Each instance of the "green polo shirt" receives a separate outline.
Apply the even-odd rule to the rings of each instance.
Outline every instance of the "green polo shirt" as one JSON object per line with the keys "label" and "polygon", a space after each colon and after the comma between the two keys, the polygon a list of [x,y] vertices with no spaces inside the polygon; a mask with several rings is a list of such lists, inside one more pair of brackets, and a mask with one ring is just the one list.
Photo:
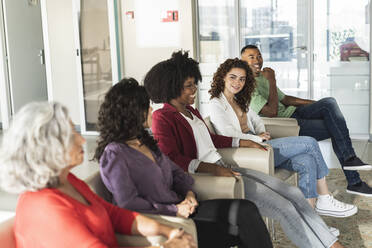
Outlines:
{"label": "green polo shirt", "polygon": [[[261,109],[265,106],[268,100],[269,94],[269,82],[266,78],[261,75],[260,76],[255,78],[256,82],[256,88],[252,96],[252,98],[250,104],[250,108],[252,108],[256,113],[260,113]],[[278,116],[276,117],[289,117],[293,114],[297,107],[293,106],[285,106],[285,105],[281,103],[281,101],[285,96],[285,95],[277,86],[278,101],[279,99],[278,110]]]}

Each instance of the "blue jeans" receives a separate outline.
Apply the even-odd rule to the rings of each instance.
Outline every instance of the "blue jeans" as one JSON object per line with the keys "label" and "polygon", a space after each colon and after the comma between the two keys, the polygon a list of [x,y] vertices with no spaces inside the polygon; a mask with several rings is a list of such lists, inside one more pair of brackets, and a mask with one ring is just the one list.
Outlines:
{"label": "blue jeans", "polygon": [[273,147],[274,153],[274,161],[275,167],[282,168],[292,171],[296,171],[299,176],[299,187],[306,198],[315,198],[318,196],[317,189],[317,180],[325,177],[328,173],[328,168],[324,160],[317,142],[314,138],[305,136],[301,137],[289,137],[274,139],[266,142]]}
{"label": "blue jeans", "polygon": [[331,234],[327,226],[324,222],[305,199],[299,188],[291,186],[279,179],[257,171],[245,168],[233,167],[233,170],[242,174],[242,178],[244,182],[245,198],[255,203],[262,216],[268,217],[278,221],[287,237],[299,248],[322,248],[329,247],[337,241],[337,238]]}
{"label": "blue jeans", "polygon": [[[291,117],[296,118],[300,127],[300,136],[309,136],[314,138],[318,141],[331,138],[333,148],[336,155],[341,164],[348,159],[356,155],[352,145],[345,119],[335,99],[331,97],[327,97],[308,105],[303,105],[298,107]],[[349,185],[352,185],[361,182],[361,180],[358,172],[354,171],[347,171],[343,170]]]}

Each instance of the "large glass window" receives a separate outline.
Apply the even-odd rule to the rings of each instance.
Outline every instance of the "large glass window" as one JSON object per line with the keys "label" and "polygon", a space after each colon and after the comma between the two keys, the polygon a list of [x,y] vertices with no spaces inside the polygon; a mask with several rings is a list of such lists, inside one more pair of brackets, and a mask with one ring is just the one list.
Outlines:
{"label": "large glass window", "polygon": [[349,131],[354,134],[368,134],[369,98],[369,54],[370,50],[369,39],[369,0],[356,0],[352,1],[344,0],[314,0],[314,7],[315,11],[314,20],[314,98],[317,99],[330,96],[336,99],[345,117],[348,124]]}
{"label": "large glass window", "polygon": [[234,1],[228,0],[215,1],[213,0],[198,0],[199,8],[198,7],[199,16],[199,29],[200,51],[200,63],[216,63],[235,55],[237,43],[236,40],[237,34],[235,28],[235,20],[234,16],[235,10]]}
{"label": "large glass window", "polygon": [[111,59],[110,36],[108,17],[108,12],[107,1],[97,0],[81,0],[80,21],[80,39],[83,86],[85,113],[85,127],[86,131],[95,131],[97,120],[99,107],[103,100],[105,93],[112,85],[112,70]]}
{"label": "large glass window", "polygon": [[213,74],[216,70],[219,64],[223,62],[225,59],[238,56],[238,42],[236,38],[238,34],[236,30],[236,21],[235,14],[236,10],[235,1],[231,0],[221,0],[217,1],[211,0],[198,0],[199,43],[199,57],[200,67],[203,79],[198,88],[199,94],[199,110],[202,115],[207,114],[209,97],[208,91],[209,89]]}
{"label": "large glass window", "polygon": [[308,97],[308,91],[307,40],[308,34],[306,22],[307,18],[307,10],[306,1],[302,0],[292,1],[294,0],[265,0],[259,1],[241,0],[241,41],[242,47],[248,44],[253,44],[258,46],[262,53],[264,61],[264,67],[271,67],[276,71],[277,83],[281,90],[288,94],[301,97]]}
{"label": "large glass window", "polygon": [[199,90],[199,105],[202,115],[207,116],[208,112],[209,90],[212,76],[218,65],[228,58],[239,56],[240,49],[247,44],[257,45],[262,51],[265,66],[275,69],[278,87],[286,94],[303,98],[312,98],[317,100],[326,97],[332,97],[336,98],[348,124],[349,129],[352,134],[368,134],[370,106],[369,89],[370,85],[369,56],[370,47],[369,32],[369,0],[356,0],[351,2],[347,0],[268,0],[254,1],[246,0],[216,1],[198,0],[199,30],[200,65],[203,77],[203,81]]}

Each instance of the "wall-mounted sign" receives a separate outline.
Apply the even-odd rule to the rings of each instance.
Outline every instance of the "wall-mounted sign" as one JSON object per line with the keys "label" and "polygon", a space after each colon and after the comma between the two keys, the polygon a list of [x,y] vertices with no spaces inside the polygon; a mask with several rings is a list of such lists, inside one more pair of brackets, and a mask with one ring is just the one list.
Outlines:
{"label": "wall-mounted sign", "polygon": [[164,18],[162,18],[162,22],[177,22],[178,20],[178,11],[176,10],[170,10],[166,11],[166,17]]}

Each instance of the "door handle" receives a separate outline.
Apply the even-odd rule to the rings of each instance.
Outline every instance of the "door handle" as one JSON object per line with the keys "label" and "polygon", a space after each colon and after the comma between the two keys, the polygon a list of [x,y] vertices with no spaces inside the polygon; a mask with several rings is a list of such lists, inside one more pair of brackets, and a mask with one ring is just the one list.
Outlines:
{"label": "door handle", "polygon": [[292,49],[299,49],[305,51],[307,51],[307,46],[298,46],[296,47],[292,47]]}
{"label": "door handle", "polygon": [[43,65],[45,65],[45,60],[44,49],[40,49],[38,55],[36,56],[38,56],[40,60],[40,64]]}

